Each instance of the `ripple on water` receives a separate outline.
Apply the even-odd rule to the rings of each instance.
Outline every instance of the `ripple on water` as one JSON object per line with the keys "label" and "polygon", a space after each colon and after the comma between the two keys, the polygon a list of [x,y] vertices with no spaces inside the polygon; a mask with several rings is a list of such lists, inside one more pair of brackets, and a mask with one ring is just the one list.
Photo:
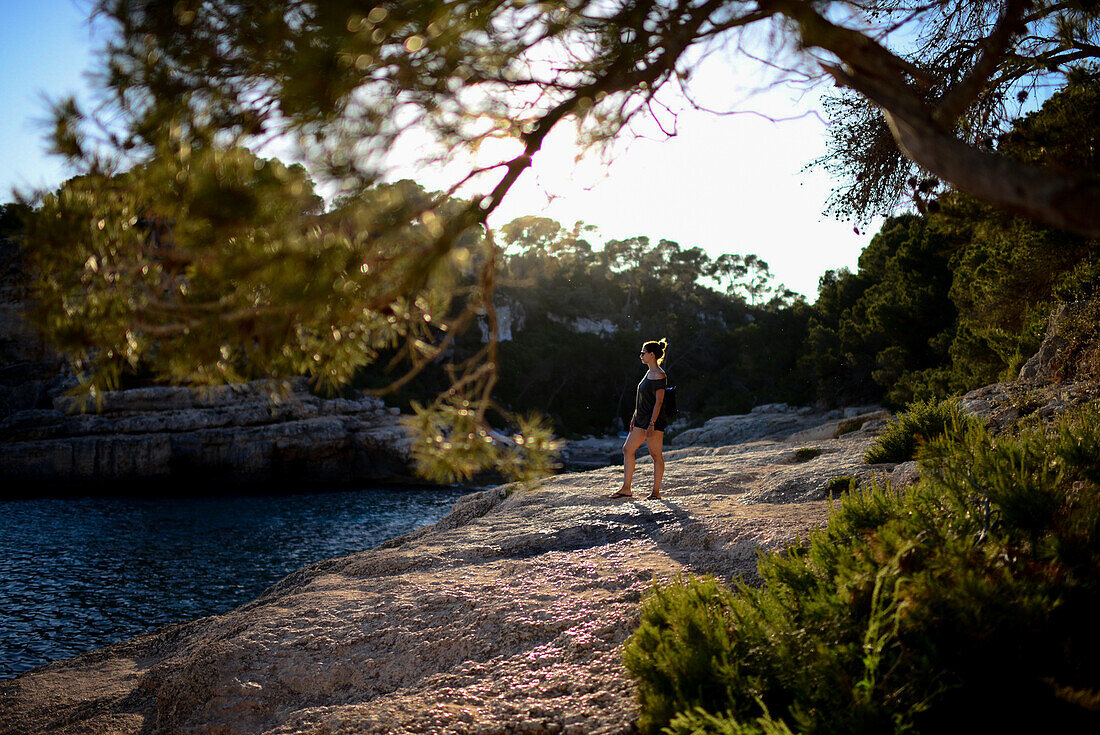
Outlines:
{"label": "ripple on water", "polygon": [[431,523],[446,514],[465,489],[370,489],[337,492],[158,499],[128,498],[83,498],[0,501],[0,678],[9,678],[49,661],[66,658],[173,623],[225,612],[254,598],[275,581],[309,563],[372,548],[383,541]]}

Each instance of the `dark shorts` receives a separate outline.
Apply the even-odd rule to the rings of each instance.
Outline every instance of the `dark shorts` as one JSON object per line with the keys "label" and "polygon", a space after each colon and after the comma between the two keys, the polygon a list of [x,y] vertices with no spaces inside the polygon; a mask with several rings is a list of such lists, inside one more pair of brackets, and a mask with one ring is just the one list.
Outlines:
{"label": "dark shorts", "polygon": [[[667,420],[660,416],[655,423],[654,429],[658,431],[665,431],[668,424]],[[640,417],[636,422],[635,426],[644,430],[648,428],[650,417],[644,417],[644,422]]]}

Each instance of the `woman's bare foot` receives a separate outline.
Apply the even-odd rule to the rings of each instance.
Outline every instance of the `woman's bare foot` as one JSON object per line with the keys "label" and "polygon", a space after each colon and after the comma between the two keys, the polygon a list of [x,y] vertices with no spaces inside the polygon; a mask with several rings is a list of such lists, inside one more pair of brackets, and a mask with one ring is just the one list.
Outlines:
{"label": "woman's bare foot", "polygon": [[662,497],[659,492],[660,491],[656,491],[647,496],[647,499],[662,499]]}
{"label": "woman's bare foot", "polygon": [[628,490],[623,490],[621,489],[617,492],[609,496],[608,495],[609,499],[624,498],[633,497],[633,493]]}

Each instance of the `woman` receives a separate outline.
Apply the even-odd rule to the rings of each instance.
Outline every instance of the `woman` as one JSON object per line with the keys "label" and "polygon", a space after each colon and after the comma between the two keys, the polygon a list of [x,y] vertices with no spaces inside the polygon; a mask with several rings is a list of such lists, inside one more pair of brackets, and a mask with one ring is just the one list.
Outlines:
{"label": "woman", "polygon": [[639,357],[649,370],[638,385],[636,396],[636,408],[630,423],[629,434],[623,446],[624,462],[624,480],[622,488],[610,497],[615,498],[633,497],[631,486],[635,465],[635,452],[643,443],[647,443],[654,467],[654,486],[648,499],[661,499],[660,488],[665,466],[662,453],[663,435],[668,422],[659,415],[664,398],[666,382],[666,372],[660,367],[663,362],[668,341],[663,338],[659,341],[649,341],[644,343]]}

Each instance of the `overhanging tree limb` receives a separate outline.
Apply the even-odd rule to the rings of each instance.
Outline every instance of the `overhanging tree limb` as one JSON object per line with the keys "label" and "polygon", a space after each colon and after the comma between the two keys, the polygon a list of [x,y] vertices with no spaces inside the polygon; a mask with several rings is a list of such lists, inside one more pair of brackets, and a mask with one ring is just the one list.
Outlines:
{"label": "overhanging tree limb", "polygon": [[855,90],[880,108],[900,149],[910,160],[963,191],[1003,209],[1041,221],[1051,226],[1091,237],[1100,237],[1100,183],[1096,179],[1037,168],[967,144],[955,133],[954,120],[969,104],[997,67],[995,58],[1003,55],[1024,5],[1010,0],[992,39],[985,47],[982,58],[963,82],[947,91],[940,106],[929,100],[923,89],[912,81],[928,80],[927,75],[863,34],[834,24],[817,12],[811,3],[794,0],[777,0],[761,4],[783,14],[796,24],[804,45],[828,51],[841,61],[840,65],[823,64],[823,68],[841,85]]}
{"label": "overhanging tree limb", "polygon": [[981,41],[981,55],[963,79],[948,91],[940,101],[933,115],[937,123],[945,128],[950,128],[977,99],[1009,49],[1014,35],[1018,34],[1024,27],[1020,21],[1024,12],[1031,4],[1030,0],[1008,0],[1001,16],[989,37]]}

